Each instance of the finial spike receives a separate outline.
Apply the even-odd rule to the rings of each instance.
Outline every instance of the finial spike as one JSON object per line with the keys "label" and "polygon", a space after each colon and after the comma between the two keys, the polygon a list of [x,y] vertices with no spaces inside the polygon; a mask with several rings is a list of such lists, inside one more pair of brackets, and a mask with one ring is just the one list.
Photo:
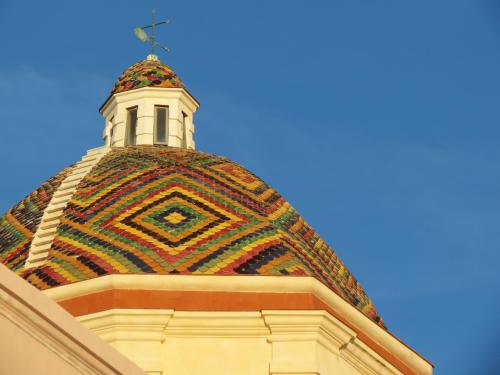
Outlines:
{"label": "finial spike", "polygon": [[[152,18],[152,23],[149,25],[134,28],[134,33],[138,39],[144,42],[149,42],[151,47],[151,53],[148,57],[147,60],[159,61],[158,58],[155,54],[155,47],[157,46],[161,48],[164,52],[169,52],[169,49],[165,46],[157,42],[155,35],[156,27],[161,25],[170,23],[169,19],[160,22],[156,22],[156,10],[154,7],[151,14]],[[144,29],[149,29],[147,28],[151,28],[151,33],[149,36]]]}
{"label": "finial spike", "polygon": [[156,24],[155,26],[156,20],[156,11],[154,7],[152,10],[152,23],[151,40],[151,55],[152,53],[154,56],[155,50],[154,52],[155,42],[155,30]]}

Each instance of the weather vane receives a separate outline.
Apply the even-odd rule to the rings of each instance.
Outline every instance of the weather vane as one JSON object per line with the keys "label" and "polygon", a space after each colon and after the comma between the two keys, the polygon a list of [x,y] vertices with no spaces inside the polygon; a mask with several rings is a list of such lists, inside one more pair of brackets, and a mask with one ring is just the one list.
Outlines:
{"label": "weather vane", "polygon": [[[149,42],[151,46],[151,56],[155,58],[155,47],[157,46],[161,48],[164,52],[169,52],[169,49],[156,41],[155,34],[155,29],[157,26],[170,23],[169,19],[160,22],[156,22],[156,11],[153,7],[152,14],[152,21],[151,25],[141,27],[137,27],[134,29],[134,33],[138,39],[144,42]],[[151,29],[151,34],[146,33],[145,29]]]}

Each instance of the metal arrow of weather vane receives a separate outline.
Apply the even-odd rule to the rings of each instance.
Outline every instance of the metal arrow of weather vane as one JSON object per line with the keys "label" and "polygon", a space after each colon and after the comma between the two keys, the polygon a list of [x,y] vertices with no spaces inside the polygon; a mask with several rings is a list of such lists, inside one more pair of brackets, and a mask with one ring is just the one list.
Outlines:
{"label": "metal arrow of weather vane", "polygon": [[[151,54],[154,55],[156,46],[160,47],[164,52],[169,52],[169,49],[156,41],[155,35],[155,31],[156,27],[161,25],[170,23],[169,19],[160,22],[156,22],[156,11],[154,8],[152,11],[152,21],[151,25],[141,27],[137,27],[134,29],[134,33],[138,39],[144,42],[149,42],[151,46]],[[146,33],[146,29],[151,29],[151,33],[149,34]]]}

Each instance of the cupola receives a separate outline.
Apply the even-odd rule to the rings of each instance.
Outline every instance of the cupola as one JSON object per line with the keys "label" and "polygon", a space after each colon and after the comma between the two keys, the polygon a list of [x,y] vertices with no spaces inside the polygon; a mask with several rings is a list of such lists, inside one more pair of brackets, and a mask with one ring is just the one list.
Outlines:
{"label": "cupola", "polygon": [[105,117],[105,128],[103,134],[105,145],[109,147],[121,147],[131,145],[165,145],[175,147],[191,149],[195,149],[193,115],[199,106],[198,102],[186,89],[179,77],[174,73],[172,69],[160,61],[156,55],[151,54],[146,59],[133,65],[123,72],[114,86],[109,97],[100,109],[101,114]]}

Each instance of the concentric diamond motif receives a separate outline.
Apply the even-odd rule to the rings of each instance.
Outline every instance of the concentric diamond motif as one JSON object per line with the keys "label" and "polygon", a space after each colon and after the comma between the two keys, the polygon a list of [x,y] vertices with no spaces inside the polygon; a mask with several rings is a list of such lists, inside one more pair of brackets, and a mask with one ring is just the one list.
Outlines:
{"label": "concentric diamond motif", "polygon": [[121,221],[121,228],[125,226],[141,232],[149,240],[153,242],[158,241],[172,248],[188,243],[188,241],[213,228],[216,228],[230,219],[221,213],[216,211],[198,199],[186,195],[179,191],[174,191],[169,194],[162,197],[141,208]]}
{"label": "concentric diamond motif", "polygon": [[187,213],[181,208],[177,208],[175,207],[170,209],[162,215],[163,219],[171,226],[173,227],[177,227],[182,225],[187,222],[192,221],[190,220],[194,217],[189,214],[185,214]]}

